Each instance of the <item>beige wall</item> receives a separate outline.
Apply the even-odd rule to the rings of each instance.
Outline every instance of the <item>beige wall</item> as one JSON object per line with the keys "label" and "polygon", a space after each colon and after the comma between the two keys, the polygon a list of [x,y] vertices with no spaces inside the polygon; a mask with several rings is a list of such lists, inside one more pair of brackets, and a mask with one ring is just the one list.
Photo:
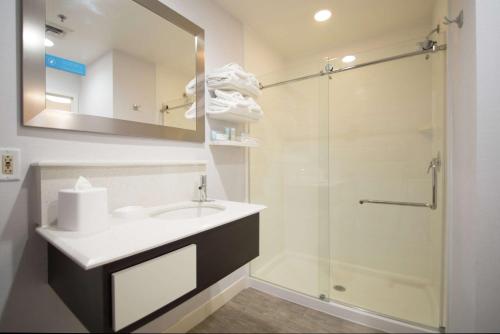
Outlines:
{"label": "beige wall", "polygon": [[331,228],[332,238],[331,245],[334,262],[346,263],[388,273],[414,277],[428,281],[431,277],[430,261],[433,256],[430,248],[431,228],[430,213],[429,209],[365,204],[361,207],[359,200],[370,199],[417,202],[430,202],[431,178],[425,172],[432,155],[432,133],[426,129],[431,126],[431,64],[424,56],[420,56],[378,65],[335,75],[330,83],[330,132]]}
{"label": "beige wall", "polygon": [[[156,109],[160,110],[165,103],[171,107],[186,104],[187,98],[183,97],[187,83],[195,76],[195,73],[183,73],[165,64],[156,66]],[[189,107],[184,107],[171,110],[167,113],[162,114],[157,112],[160,122],[167,126],[175,127],[194,130],[196,127],[196,122],[192,119],[186,119],[185,114]],[[192,96],[190,100],[195,101]],[[193,69],[195,65],[193,61]]]}
{"label": "beige wall", "polygon": [[[260,255],[252,264],[252,270],[256,270],[269,262],[284,251],[284,236],[282,232],[284,223],[283,212],[283,200],[284,194],[283,189],[282,162],[276,159],[280,154],[282,147],[282,139],[276,140],[274,136],[279,136],[281,131],[280,122],[285,116],[284,112],[285,108],[279,104],[273,103],[280,100],[263,93],[258,101],[264,108],[264,119],[257,124],[249,126],[253,136],[263,139],[262,148],[251,149],[249,155],[250,162],[249,173],[249,180],[252,185],[249,189],[249,199],[255,203],[270,204],[267,209],[262,212]],[[262,42],[259,36],[245,26],[244,35],[244,54],[246,70],[257,75],[269,72],[281,67],[283,62],[280,56],[270,47]]]}
{"label": "beige wall", "polygon": [[[440,52],[431,57],[432,110],[432,154],[434,158],[440,152],[442,165],[438,174],[438,206],[436,210],[431,212],[431,238],[430,240],[434,255],[431,260],[433,268],[432,269],[433,276],[431,277],[433,296],[436,300],[436,305],[441,305],[442,317],[442,324],[446,324],[446,300],[444,297],[446,293],[445,274],[446,276],[445,263],[445,253],[446,209],[447,197],[446,190],[448,159],[448,148],[447,137],[448,133],[447,114],[447,82],[446,78],[447,74],[447,52]],[[448,0],[437,0],[434,8],[433,17],[433,26],[440,24],[440,32],[437,36],[437,40],[439,44],[447,44],[448,26],[442,24],[442,18],[447,15],[448,9]]]}

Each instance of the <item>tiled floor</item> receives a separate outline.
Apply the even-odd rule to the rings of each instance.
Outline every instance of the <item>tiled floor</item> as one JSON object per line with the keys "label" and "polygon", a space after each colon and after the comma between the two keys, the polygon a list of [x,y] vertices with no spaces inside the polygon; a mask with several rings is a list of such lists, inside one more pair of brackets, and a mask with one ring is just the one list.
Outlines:
{"label": "tiled floor", "polygon": [[253,289],[246,289],[201,323],[190,331],[190,333],[379,333],[379,331],[328,315],[266,294]]}

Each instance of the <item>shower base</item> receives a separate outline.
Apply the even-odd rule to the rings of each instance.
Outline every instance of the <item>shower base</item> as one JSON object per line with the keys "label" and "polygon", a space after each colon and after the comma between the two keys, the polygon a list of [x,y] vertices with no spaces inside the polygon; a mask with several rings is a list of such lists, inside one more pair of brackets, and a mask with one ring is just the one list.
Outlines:
{"label": "shower base", "polygon": [[[329,304],[319,300],[320,295],[325,295],[333,303],[337,302],[346,305],[352,305],[356,308],[375,311],[379,314],[386,314],[393,318],[435,328],[439,326],[437,299],[433,294],[431,287],[419,280],[342,263],[334,262],[332,268],[328,268],[328,264],[320,264],[317,259],[292,252],[285,252],[276,257],[266,265],[251,274],[255,281],[261,280],[287,290],[307,295],[324,304]],[[328,279],[330,269],[333,273],[330,283]],[[343,286],[346,291],[340,291],[335,286]],[[325,271],[320,274],[321,270]]]}

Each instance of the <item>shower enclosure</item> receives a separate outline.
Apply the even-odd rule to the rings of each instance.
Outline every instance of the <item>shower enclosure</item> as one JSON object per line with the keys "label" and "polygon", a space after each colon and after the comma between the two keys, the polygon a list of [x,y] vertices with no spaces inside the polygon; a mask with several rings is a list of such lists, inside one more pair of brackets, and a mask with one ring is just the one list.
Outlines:
{"label": "shower enclosure", "polygon": [[[249,127],[252,135],[261,139],[261,147],[250,152],[250,197],[253,202],[269,206],[261,215],[261,256],[251,263],[251,274],[254,278],[329,302],[340,303],[406,322],[436,328],[443,324],[443,254],[444,204],[445,110],[445,47],[415,53],[415,40],[357,55],[356,63],[349,68],[334,58],[325,62],[292,66],[259,78],[264,87],[260,102],[266,112],[264,121]],[[307,75],[322,70],[324,75]]]}

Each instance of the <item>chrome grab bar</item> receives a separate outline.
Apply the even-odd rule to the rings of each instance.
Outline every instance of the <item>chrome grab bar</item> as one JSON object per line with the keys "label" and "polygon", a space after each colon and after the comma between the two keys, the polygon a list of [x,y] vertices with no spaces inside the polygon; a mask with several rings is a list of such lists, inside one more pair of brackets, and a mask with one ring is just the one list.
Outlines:
{"label": "chrome grab bar", "polygon": [[364,199],[359,201],[360,204],[370,203],[371,204],[379,204],[394,205],[403,206],[422,207],[427,207],[432,208],[432,204],[426,203],[406,202],[391,201],[377,200]]}
{"label": "chrome grab bar", "polygon": [[440,166],[441,166],[441,162],[439,152],[437,157],[432,159],[430,162],[427,172],[428,174],[432,169],[432,203],[425,203],[407,202],[393,201],[377,200],[363,199],[359,201],[359,204],[364,204],[366,203],[375,204],[396,205],[401,206],[422,207],[426,207],[435,210],[437,207],[437,172]]}

